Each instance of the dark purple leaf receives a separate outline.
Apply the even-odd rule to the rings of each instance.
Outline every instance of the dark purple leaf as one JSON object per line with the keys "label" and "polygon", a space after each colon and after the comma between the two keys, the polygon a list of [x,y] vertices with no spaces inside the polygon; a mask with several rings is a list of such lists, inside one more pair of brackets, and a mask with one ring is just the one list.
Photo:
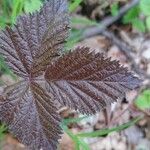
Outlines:
{"label": "dark purple leaf", "polygon": [[[67,10],[67,4],[66,0],[51,0],[46,2],[39,12],[33,14],[20,16],[17,20],[17,24],[12,28],[7,27],[6,30],[0,32],[0,55],[3,55],[6,61],[9,66],[20,78],[20,82],[6,88],[4,92],[0,93],[0,120],[8,125],[11,132],[24,144],[28,146],[32,149],[50,149],[55,150],[57,146],[59,136],[61,132],[59,124],[60,123],[60,119],[53,101],[45,89],[44,79],[38,76],[42,76],[46,69],[48,64],[57,56],[63,47],[65,41],[68,35],[68,30],[69,20]],[[40,85],[42,80],[42,86]]]}
{"label": "dark purple leaf", "polygon": [[3,97],[0,97],[0,120],[7,124],[10,130],[20,141],[26,145],[27,145],[32,149],[41,149],[45,150],[52,149],[56,149],[58,139],[61,132],[59,124],[60,124],[60,118],[58,117],[57,110],[48,94],[36,83],[31,83],[30,86],[24,81],[22,81],[12,86],[7,87],[4,91],[3,93]]}
{"label": "dark purple leaf", "polygon": [[136,77],[135,77],[123,67],[121,67],[117,61],[111,61],[110,58],[106,58],[100,53],[95,54],[94,52],[89,52],[89,48],[83,47],[81,48],[77,48],[75,51],[71,52],[64,56],[60,58],[55,62],[50,65],[46,71],[45,78],[49,83],[47,88],[52,95],[56,99],[63,105],[68,106],[75,109],[80,111],[82,113],[92,114],[104,108],[114,102],[118,99],[123,97],[128,90],[133,89],[139,86],[140,80]]}
{"label": "dark purple leaf", "polygon": [[17,23],[12,29],[8,28],[0,33],[0,54],[6,57],[7,62],[10,67],[17,75],[25,77],[31,76],[34,77],[40,75],[44,71],[46,67],[49,63],[51,59],[58,55],[59,51],[63,48],[64,42],[68,35],[68,28],[69,22],[67,10],[67,5],[66,0],[51,0],[45,4],[39,13],[29,14],[31,15],[24,15],[18,18]]}
{"label": "dark purple leaf", "polygon": [[54,101],[56,99],[61,104],[72,108],[78,110],[83,113],[92,114],[101,109],[106,107],[120,98],[124,96],[125,92],[130,89],[133,89],[139,86],[140,80],[128,72],[126,68],[121,67],[117,61],[112,61],[101,54],[96,54],[93,52],[89,52],[89,48],[78,48],[73,52],[71,52],[66,55],[59,58],[57,57],[62,49],[65,41],[68,35],[68,29],[69,22],[67,10],[67,4],[66,0],[50,0],[45,2],[44,6],[41,8],[40,12],[28,15],[24,15],[18,18],[17,23],[13,28],[6,28],[6,30],[0,32],[0,55],[4,56],[8,65],[19,77],[20,81],[13,85],[6,87],[2,93],[0,93],[0,121],[1,121],[7,124],[10,130],[21,142],[29,147],[29,149],[41,150],[56,150],[58,140],[61,132],[59,124],[60,120]]}

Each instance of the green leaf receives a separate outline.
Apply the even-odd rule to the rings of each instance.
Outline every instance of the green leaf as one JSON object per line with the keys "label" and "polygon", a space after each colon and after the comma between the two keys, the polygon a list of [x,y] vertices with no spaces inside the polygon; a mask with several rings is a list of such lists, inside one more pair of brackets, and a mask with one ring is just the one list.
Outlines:
{"label": "green leaf", "polygon": [[112,4],[111,7],[111,12],[112,16],[114,16],[118,15],[119,7],[118,2],[116,2]]}
{"label": "green leaf", "polygon": [[80,41],[82,34],[84,30],[80,30],[72,29],[70,36],[65,46],[67,49],[68,50],[70,50],[76,43]]}
{"label": "green leaf", "polygon": [[140,0],[140,9],[141,9],[143,14],[147,16],[149,16],[150,14],[150,0]]}
{"label": "green leaf", "polygon": [[74,0],[74,2],[70,4],[69,9],[70,13],[71,12],[75,11],[80,4],[83,0]]}
{"label": "green leaf", "polygon": [[35,11],[36,10],[40,10],[40,9],[42,5],[42,4],[41,0],[26,0],[24,3],[24,9],[26,13],[31,13]]}
{"label": "green leaf", "polygon": [[143,91],[143,93],[135,100],[135,104],[138,108],[143,110],[148,109],[150,109],[150,89]]}
{"label": "green leaf", "polygon": [[139,116],[138,118],[136,118],[129,122],[114,128],[109,129],[105,129],[99,130],[93,132],[81,133],[77,134],[77,136],[82,137],[96,137],[103,136],[115,131],[118,132],[130,127],[131,126],[135,124],[135,123],[141,119]]}
{"label": "green leaf", "polygon": [[134,7],[130,10],[129,10],[125,16],[123,18],[123,23],[125,24],[130,23],[136,18],[139,16],[140,12],[139,6],[135,6],[137,7]]}
{"label": "green leaf", "polygon": [[12,26],[16,21],[17,16],[21,14],[22,13],[23,5],[24,0],[13,0],[13,7],[12,11],[11,20]]}
{"label": "green leaf", "polygon": [[14,75],[14,74],[8,67],[5,62],[3,57],[0,55],[0,71],[4,73],[5,74],[9,75],[13,78],[12,79],[16,80],[16,75]]}
{"label": "green leaf", "polygon": [[144,21],[140,20],[139,18],[135,18],[132,22],[132,26],[138,30],[142,32],[145,32],[146,28]]}
{"label": "green leaf", "polygon": [[147,17],[146,20],[146,26],[149,31],[150,31],[150,17]]}
{"label": "green leaf", "polygon": [[[69,38],[65,46],[67,49],[68,50],[70,50],[76,43],[80,41],[82,34],[84,30],[82,29],[74,29],[74,27],[71,31],[70,37]],[[82,24],[80,25],[91,26],[96,26],[99,24],[95,21],[93,21],[87,18],[83,17],[72,17],[71,20],[72,26],[74,25],[78,25]]]}
{"label": "green leaf", "polygon": [[71,123],[76,123],[81,121],[89,117],[90,116],[82,116],[84,117],[75,118],[65,119],[63,120],[63,124],[67,125]]}
{"label": "green leaf", "polygon": [[3,139],[5,135],[4,133],[7,131],[7,127],[3,124],[1,125],[0,126],[0,141],[3,140]]}
{"label": "green leaf", "polygon": [[85,17],[72,17],[71,20],[72,25],[81,24],[89,26],[95,26],[99,24],[95,21],[89,19]]}
{"label": "green leaf", "polygon": [[81,139],[76,135],[75,135],[69,130],[67,126],[63,125],[61,126],[62,128],[65,132],[65,134],[66,132],[73,141],[75,145],[75,150],[82,150],[80,149],[85,150],[90,150],[89,146],[87,145],[89,144],[87,144]]}
{"label": "green leaf", "polygon": [[5,18],[2,16],[0,16],[0,28],[4,28],[6,24]]}

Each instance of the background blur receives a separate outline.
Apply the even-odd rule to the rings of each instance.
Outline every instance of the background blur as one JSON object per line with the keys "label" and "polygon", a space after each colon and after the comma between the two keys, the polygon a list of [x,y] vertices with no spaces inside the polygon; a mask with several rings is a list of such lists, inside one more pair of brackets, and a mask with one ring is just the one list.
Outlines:
{"label": "background blur", "polygon": [[[69,0],[69,10],[71,18],[71,30],[69,38],[64,50],[67,51],[71,48],[78,46],[88,46],[97,51],[102,52],[111,57],[120,61],[122,65],[127,66],[130,70],[135,72],[143,81],[143,84],[140,89],[129,92],[121,102],[112,105],[112,107],[93,116],[84,116],[66,108],[61,108],[60,113],[63,118],[64,118],[61,125],[64,131],[62,138],[60,141],[59,150],[150,150],[150,0]],[[24,13],[32,13],[40,9],[44,1],[45,0],[0,0],[0,30],[3,30],[7,26],[12,26],[16,21],[17,16]],[[26,150],[25,146],[19,143],[8,131],[6,126],[0,123],[0,150]],[[6,65],[2,55],[0,58],[0,91],[4,85],[9,85],[16,82],[17,78]],[[94,33],[92,29],[96,29]]]}

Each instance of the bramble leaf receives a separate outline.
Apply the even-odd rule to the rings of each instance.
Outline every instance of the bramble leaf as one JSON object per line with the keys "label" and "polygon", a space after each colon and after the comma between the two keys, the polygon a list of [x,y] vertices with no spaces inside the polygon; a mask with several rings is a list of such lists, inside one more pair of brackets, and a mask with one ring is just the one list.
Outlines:
{"label": "bramble leaf", "polygon": [[6,28],[6,30],[0,32],[0,55],[4,56],[6,62],[15,74],[16,73],[19,77],[20,81],[17,83],[6,88],[4,92],[0,93],[0,120],[8,125],[10,130],[21,142],[27,146],[32,149],[41,149],[45,150],[50,149],[56,149],[58,141],[59,136],[61,132],[59,124],[60,122],[60,118],[57,112],[57,109],[51,98],[45,89],[45,82],[42,77],[43,73],[46,69],[51,60],[56,57],[63,47],[63,46],[68,34],[68,25],[69,21],[67,11],[67,4],[65,0],[52,0],[46,2],[39,12],[34,13],[29,15],[24,15],[18,18],[17,23],[13,28]]}
{"label": "bramble leaf", "polygon": [[85,47],[81,47],[72,52],[70,52],[66,55],[60,58],[55,62],[50,65],[47,70],[45,76],[46,81],[47,80],[48,84],[47,88],[54,98],[63,105],[68,106],[75,109],[80,111],[81,113],[92,114],[106,107],[120,98],[124,96],[125,92],[131,89],[133,89],[139,86],[140,80],[136,77],[134,77],[131,73],[127,71],[127,68],[121,67],[117,61],[111,61],[110,58],[105,58],[102,54],[98,53],[90,52],[89,48]]}
{"label": "bramble leaf", "polygon": [[55,99],[62,104],[78,110],[83,113],[92,114],[101,109],[106,107],[119,98],[123,97],[127,90],[135,88],[139,86],[140,80],[128,72],[126,68],[121,67],[117,61],[112,61],[101,54],[97,54],[89,51],[89,48],[78,48],[74,51],[69,53],[62,57],[58,57],[63,47],[68,34],[69,19],[67,9],[67,4],[66,0],[51,0],[46,2],[39,12],[19,17],[16,25],[12,28],[7,27],[6,29],[0,32],[0,55],[4,56],[6,62],[12,70],[15,73],[19,76],[18,83],[6,87],[3,92],[0,92],[0,121],[6,123],[11,131],[20,141],[31,149],[56,150],[59,137],[61,132],[59,124],[60,120],[59,114],[57,112],[58,109],[55,103]]}
{"label": "bramble leaf", "polygon": [[33,83],[29,86],[27,82],[26,81],[22,81],[6,88],[3,93],[3,97],[0,97],[0,120],[7,124],[9,129],[23,144],[27,145],[32,149],[41,149],[45,150],[50,149],[56,149],[58,139],[61,132],[60,127],[59,128],[60,119],[56,111],[57,111],[56,107],[54,105],[50,97],[37,83]]}
{"label": "bramble leaf", "polygon": [[8,28],[4,31],[1,32],[0,37],[0,44],[1,42],[0,49],[1,49],[0,53],[6,58],[7,62],[10,67],[17,75],[22,76],[28,76],[29,74],[34,77],[41,75],[49,63],[51,59],[57,56],[59,52],[63,47],[65,41],[68,35],[68,27],[69,21],[67,11],[67,5],[66,1],[62,0],[56,1],[57,0],[52,0],[44,4],[42,8],[39,13],[35,13],[28,15],[24,15],[18,18],[17,23],[12,29]]}

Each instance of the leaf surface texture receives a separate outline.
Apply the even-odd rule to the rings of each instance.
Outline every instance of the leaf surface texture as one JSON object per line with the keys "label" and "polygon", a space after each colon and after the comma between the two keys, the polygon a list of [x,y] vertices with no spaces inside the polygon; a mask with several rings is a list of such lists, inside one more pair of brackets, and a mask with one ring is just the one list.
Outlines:
{"label": "leaf surface texture", "polygon": [[131,73],[126,70],[128,69],[121,66],[118,61],[111,61],[110,58],[106,58],[103,54],[98,53],[90,52],[89,48],[85,47],[77,48],[72,52],[70,52],[66,55],[60,58],[55,62],[50,65],[49,66],[46,72],[45,77],[48,82],[47,88],[52,95],[57,100],[63,105],[68,106],[75,109],[80,111],[81,113],[92,114],[104,108],[105,108],[118,99],[123,97],[126,91],[133,89],[139,86],[140,80],[136,77],[134,77]]}

